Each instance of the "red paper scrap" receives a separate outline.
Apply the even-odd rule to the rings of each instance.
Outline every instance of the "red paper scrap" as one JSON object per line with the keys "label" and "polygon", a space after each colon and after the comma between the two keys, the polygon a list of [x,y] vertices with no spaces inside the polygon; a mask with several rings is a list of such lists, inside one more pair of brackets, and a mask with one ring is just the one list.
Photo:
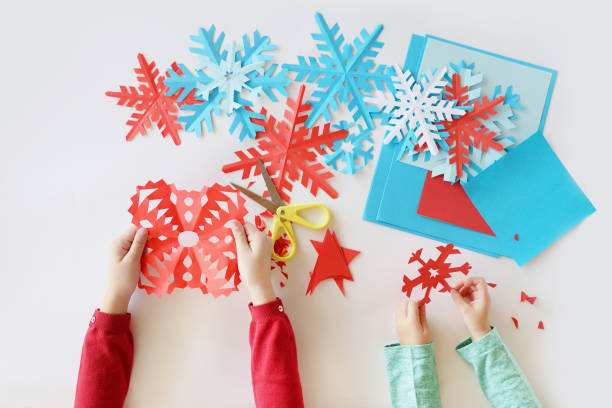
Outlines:
{"label": "red paper scrap", "polygon": [[422,248],[413,253],[408,263],[412,263],[416,261],[422,265],[418,268],[419,276],[411,280],[404,274],[402,291],[406,292],[406,296],[410,297],[412,290],[419,285],[426,290],[424,297],[419,301],[419,305],[428,304],[431,300],[429,296],[432,289],[436,289],[439,283],[442,288],[437,290],[440,292],[450,292],[452,288],[447,281],[453,273],[460,272],[467,276],[472,266],[467,262],[458,267],[451,267],[451,263],[446,262],[450,255],[462,253],[451,243],[435,247],[440,253],[437,259],[431,259],[424,261],[421,256],[422,252]]}
{"label": "red paper scrap", "polygon": [[544,325],[542,321],[539,321],[538,328],[538,329],[543,330],[544,330]]}
{"label": "red paper scrap", "polygon": [[236,249],[231,230],[224,225],[230,220],[236,219],[242,222],[247,212],[244,205],[245,200],[233,187],[216,184],[198,191],[179,190],[172,184],[167,184],[163,179],[137,187],[137,192],[132,198],[132,205],[129,210],[132,215],[133,224],[147,228],[149,238],[141,262],[141,276],[138,285],[149,293],[154,293],[159,296],[166,292],[171,293],[174,288],[199,288],[204,294],[209,293],[216,297],[237,291],[240,280],[236,259]]}
{"label": "red paper scrap", "polygon": [[[151,124],[156,122],[158,128],[161,132],[163,137],[170,136],[177,146],[181,143],[178,131],[182,129],[182,124],[177,121],[179,107],[185,104],[196,104],[201,102],[196,99],[193,92],[180,102],[176,102],[180,93],[171,96],[167,95],[168,88],[164,83],[165,77],[158,72],[155,62],[148,63],[141,52],[137,57],[139,65],[134,71],[139,83],[138,87],[121,85],[119,91],[109,91],[105,93],[107,96],[117,98],[117,104],[135,109],[126,124],[131,127],[126,136],[127,141],[133,140],[137,134],[145,135]],[[183,74],[177,64],[173,62],[172,67],[177,73]]]}
{"label": "red paper scrap", "polygon": [[335,141],[346,138],[348,134],[348,130],[342,129],[331,131],[331,123],[325,123],[322,128],[316,126],[310,129],[303,125],[306,120],[311,109],[311,103],[303,103],[305,86],[301,85],[296,101],[288,98],[286,103],[288,108],[285,112],[284,117],[285,121],[278,122],[274,116],[269,116],[265,107],[260,110],[267,120],[252,118],[252,123],[266,130],[257,132],[256,137],[257,146],[248,148],[244,151],[235,151],[238,161],[222,167],[224,173],[242,171],[242,180],[260,174],[257,162],[259,158],[265,165],[283,199],[289,201],[294,182],[298,181],[309,190],[312,195],[316,196],[319,188],[333,198],[338,198],[338,192],[328,184],[328,180],[334,176],[316,158],[326,153],[326,148],[331,149]]}
{"label": "red paper scrap", "polygon": [[491,287],[491,288],[495,288],[497,285],[498,284],[488,282],[487,285]]}
{"label": "red paper scrap", "polygon": [[516,329],[520,328],[519,327],[518,321],[515,317],[511,317],[511,318]]}
{"label": "red paper scrap", "polygon": [[536,299],[536,297],[530,297],[523,291],[521,291],[521,302],[525,302],[526,301],[533,305]]}
{"label": "red paper scrap", "polygon": [[451,184],[443,180],[443,176],[431,177],[431,171],[428,171],[426,177],[417,211],[418,214],[424,216],[448,223],[471,230],[494,236],[494,233],[468,197],[460,183]]}
{"label": "red paper scrap", "polygon": [[514,236],[514,240],[517,241],[519,240],[518,234],[515,234]]}
{"label": "red paper scrap", "polygon": [[[276,253],[282,256],[286,255],[290,242],[286,234],[284,234],[276,240],[273,245]],[[272,257],[271,258],[271,270],[273,271],[278,268],[284,280],[288,280],[288,274],[285,270],[286,262],[278,260]],[[263,232],[266,230],[266,225],[263,221],[262,216],[268,216],[269,212],[267,210],[262,213],[254,217],[255,223],[256,228]],[[281,287],[285,287],[285,282],[281,281],[280,284]],[[266,234],[271,237],[271,233],[269,230]]]}
{"label": "red paper scrap", "polygon": [[341,247],[337,239],[336,234],[328,229],[322,242],[311,240],[311,242],[318,254],[317,259],[305,294],[312,294],[314,290],[321,281],[328,279],[334,279],[342,294],[345,295],[343,283],[343,279],[353,281],[353,277],[348,266],[348,264],[361,252],[356,250]]}

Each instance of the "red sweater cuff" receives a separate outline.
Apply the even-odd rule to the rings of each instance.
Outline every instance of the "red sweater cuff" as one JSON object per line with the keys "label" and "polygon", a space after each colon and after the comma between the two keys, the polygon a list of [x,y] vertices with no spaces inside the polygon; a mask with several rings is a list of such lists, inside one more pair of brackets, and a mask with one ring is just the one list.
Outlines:
{"label": "red sweater cuff", "polygon": [[90,320],[89,327],[94,328],[107,332],[119,333],[129,331],[129,327],[131,318],[131,313],[119,314],[109,314],[99,311],[101,310],[97,308]]}
{"label": "red sweater cuff", "polygon": [[252,320],[264,320],[285,317],[284,308],[283,304],[280,298],[277,298],[276,300],[257,306],[253,306],[252,302],[248,305],[252,316]]}

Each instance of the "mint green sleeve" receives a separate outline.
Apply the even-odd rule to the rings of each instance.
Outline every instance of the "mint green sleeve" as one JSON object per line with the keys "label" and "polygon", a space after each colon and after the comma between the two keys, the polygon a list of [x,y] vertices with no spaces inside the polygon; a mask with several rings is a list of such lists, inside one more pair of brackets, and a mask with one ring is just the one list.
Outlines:
{"label": "mint green sleeve", "polygon": [[542,408],[526,377],[506,346],[501,339],[496,329],[494,327],[486,336],[474,342],[469,338],[458,345],[455,350],[474,370],[481,388],[484,394],[493,408],[519,407],[524,408]]}
{"label": "mint green sleeve", "polygon": [[402,346],[397,343],[385,346],[384,353],[392,403],[393,408],[441,408],[439,385],[434,356],[433,344]]}

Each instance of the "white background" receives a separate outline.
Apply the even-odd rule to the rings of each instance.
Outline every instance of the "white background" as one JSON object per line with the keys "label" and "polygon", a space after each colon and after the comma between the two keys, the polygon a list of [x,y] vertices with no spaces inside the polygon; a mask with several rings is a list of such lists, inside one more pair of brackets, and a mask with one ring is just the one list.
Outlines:
{"label": "white background", "polygon": [[[310,33],[316,30],[314,11],[322,11],[329,24],[339,20],[344,36],[351,41],[361,28],[383,23],[381,63],[403,63],[411,33],[428,33],[559,70],[544,135],[599,211],[522,269],[508,259],[496,259],[465,251],[456,262],[470,261],[474,272],[500,285],[493,291],[492,323],[496,325],[546,407],[602,406],[609,398],[609,305],[612,282],[608,260],[610,219],[609,167],[612,145],[609,128],[610,102],[609,14],[594,1],[566,2],[451,2],[329,1],[296,2],[159,2],[10,2],[0,14],[2,146],[0,150],[2,293],[0,297],[0,407],[67,407],[72,404],[82,341],[91,313],[99,305],[106,283],[108,243],[131,222],[127,209],[136,186],[161,177],[183,189],[199,189],[202,185],[236,180],[239,174],[221,174],[221,166],[234,160],[233,151],[242,147],[227,131],[229,120],[216,120],[216,131],[199,139],[187,133],[178,149],[154,130],[128,144],[124,139],[129,109],[116,106],[103,92],[136,81],[132,71],[139,51],[163,69],[175,59],[192,67],[196,60],[188,53],[189,35],[214,23],[233,40],[258,28],[280,46],[275,61],[296,62],[296,55],[317,55]],[[382,354],[382,345],[395,341],[392,312],[402,299],[401,282],[411,251],[421,247],[432,250],[436,242],[360,220],[375,162],[357,176],[338,176],[331,183],[341,194],[337,201],[318,196],[333,211],[333,224],[342,245],[363,251],[350,266],[356,282],[346,282],[347,298],[342,297],[333,282],[323,282],[312,296],[303,296],[316,255],[308,240],[322,238],[322,234],[299,228],[300,251],[289,267],[290,279],[280,292],[296,333],[306,407],[385,407],[390,405]],[[138,290],[132,301],[135,359],[127,407],[251,407],[248,295],[244,289],[228,298],[215,299],[196,290],[179,290],[160,299]],[[437,294],[428,310],[433,330],[444,407],[487,407],[470,368],[454,353],[454,346],[467,335],[448,295]],[[534,307],[519,302],[520,289],[539,298]],[[302,187],[296,187],[294,202],[312,200]],[[514,330],[509,316],[517,316],[521,329]],[[376,156],[380,147],[381,129],[376,134]],[[535,329],[540,319],[546,324],[545,332]]]}

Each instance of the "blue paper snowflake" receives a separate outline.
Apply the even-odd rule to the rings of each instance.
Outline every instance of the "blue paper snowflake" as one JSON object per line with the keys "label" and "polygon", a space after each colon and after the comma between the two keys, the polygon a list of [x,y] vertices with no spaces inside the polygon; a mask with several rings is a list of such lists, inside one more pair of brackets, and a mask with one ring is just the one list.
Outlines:
{"label": "blue paper snowflake", "polygon": [[255,139],[256,132],[264,129],[252,123],[251,118],[265,119],[262,115],[249,109],[253,104],[249,96],[259,97],[263,91],[272,101],[277,101],[275,91],[287,97],[286,87],[291,83],[284,68],[276,73],[278,65],[269,63],[272,57],[269,53],[277,47],[270,43],[269,36],[263,36],[256,30],[251,41],[248,35],[243,35],[241,45],[233,42],[224,46],[225,32],[220,32],[215,39],[215,25],[209,29],[200,28],[197,34],[190,37],[198,46],[190,47],[190,51],[199,57],[199,62],[193,73],[185,65],[179,64],[180,72],[171,69],[165,83],[169,88],[168,94],[173,95],[179,92],[179,102],[193,92],[200,103],[184,105],[180,108],[191,113],[179,117],[179,121],[184,122],[186,131],[195,131],[198,138],[202,133],[202,124],[206,125],[207,131],[213,131],[212,115],[218,115],[223,111],[227,116],[235,115],[230,130],[231,134],[240,127],[239,137],[241,141],[247,136]]}
{"label": "blue paper snowflake", "polygon": [[[338,171],[349,174],[355,174],[356,171],[364,168],[373,157],[373,141],[371,138],[371,130],[358,125],[358,132],[354,133],[350,132],[346,138],[336,141],[332,148],[332,152],[324,155],[325,164],[332,167]],[[342,120],[339,125],[334,125],[336,128],[348,130],[355,123],[348,123]]]}
{"label": "blue paper snowflake", "polygon": [[374,129],[372,118],[377,116],[378,109],[364,102],[364,95],[369,94],[375,87],[381,91],[385,89],[385,83],[388,88],[392,88],[391,78],[387,73],[387,68],[384,64],[376,66],[374,59],[384,44],[377,40],[384,26],[378,25],[370,35],[366,29],[362,29],[359,36],[351,43],[346,43],[343,35],[339,33],[339,26],[336,22],[330,29],[321,14],[318,13],[314,16],[321,32],[310,35],[318,42],[317,47],[321,52],[318,58],[298,56],[298,64],[283,64],[283,69],[297,73],[296,80],[317,84],[317,88],[312,95],[314,99],[312,112],[306,122],[306,127],[311,127],[321,115],[327,121],[331,120],[331,111],[338,110],[338,103],[348,103],[348,110],[352,112],[353,121],[363,120],[368,129]]}

